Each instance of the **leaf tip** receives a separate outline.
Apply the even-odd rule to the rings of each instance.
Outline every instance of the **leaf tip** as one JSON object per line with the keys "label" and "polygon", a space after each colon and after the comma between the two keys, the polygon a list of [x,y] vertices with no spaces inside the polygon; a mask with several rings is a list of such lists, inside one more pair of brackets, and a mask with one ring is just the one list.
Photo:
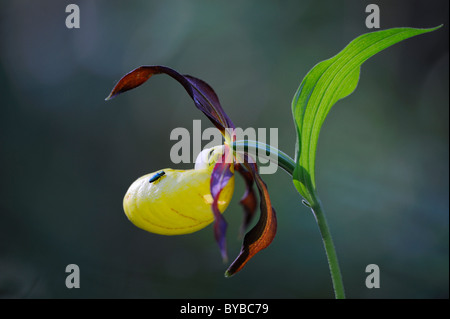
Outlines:
{"label": "leaf tip", "polygon": [[443,27],[445,25],[443,24],[439,24],[441,25],[436,25],[438,26],[423,29],[425,33],[426,32],[432,32],[437,30]]}

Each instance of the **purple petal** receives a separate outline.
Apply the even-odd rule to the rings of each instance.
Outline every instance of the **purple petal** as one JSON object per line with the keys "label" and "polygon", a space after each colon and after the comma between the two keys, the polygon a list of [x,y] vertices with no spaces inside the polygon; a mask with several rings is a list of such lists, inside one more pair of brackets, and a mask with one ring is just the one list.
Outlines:
{"label": "purple petal", "polygon": [[182,85],[193,100],[196,107],[202,111],[220,131],[224,134],[226,128],[234,128],[233,123],[221,107],[218,97],[212,88],[204,81],[188,75],[182,75],[173,69],[163,66],[141,66],[130,72],[120,79],[106,99],[109,100],[125,92],[141,85],[147,81],[152,75],[159,74],[167,74],[176,80]]}
{"label": "purple petal", "polygon": [[244,218],[241,227],[240,233],[243,238],[248,226],[252,220],[255,214],[257,206],[257,198],[253,188],[254,180],[252,174],[241,165],[239,164],[235,164],[235,170],[239,172],[244,179],[246,184],[246,190],[240,201],[240,203],[244,210]]}
{"label": "purple petal", "polygon": [[229,277],[240,271],[249,260],[256,254],[263,249],[269,246],[275,237],[277,227],[276,212],[272,206],[266,185],[257,172],[257,167],[255,163],[250,163],[247,158],[244,164],[249,171],[251,173],[259,191],[261,201],[260,206],[261,213],[260,218],[256,225],[245,235],[242,247],[239,255],[226,271],[225,276]]}
{"label": "purple petal", "polygon": [[[223,260],[227,261],[226,237],[226,232],[227,224],[218,207],[218,202],[220,195],[221,191],[225,188],[229,181],[233,177],[233,173],[230,166],[234,164],[226,160],[227,151],[222,156],[222,161],[215,164],[211,175],[210,184],[210,188],[211,194],[213,198],[212,210],[214,215],[215,220],[214,225],[214,232],[215,238],[219,246]],[[227,149],[229,148],[226,145],[225,147]]]}

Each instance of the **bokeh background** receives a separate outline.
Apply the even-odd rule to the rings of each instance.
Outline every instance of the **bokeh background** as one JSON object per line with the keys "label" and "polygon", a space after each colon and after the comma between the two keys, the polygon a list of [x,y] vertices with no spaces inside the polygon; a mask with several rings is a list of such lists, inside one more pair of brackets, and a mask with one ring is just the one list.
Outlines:
{"label": "bokeh background", "polygon": [[[107,0],[48,1],[0,0],[0,95],[0,298],[333,298],[333,293],[324,250],[314,218],[302,204],[289,176],[282,171],[264,177],[278,213],[278,233],[272,245],[252,259],[237,276],[227,279],[222,275],[229,264],[223,264],[210,227],[191,235],[167,237],[147,233],[130,224],[122,210],[122,199],[129,185],[139,176],[166,167],[189,168],[193,165],[173,165],[170,160],[170,133],[174,127],[192,128],[192,119],[201,119],[203,128],[212,126],[195,107],[181,86],[167,76],[157,76],[144,86],[109,102],[103,101],[117,80],[131,69],[144,64],[163,64],[205,80],[215,88],[225,109],[238,127],[279,128],[279,149],[294,155],[295,133],[289,104],[303,76],[317,63],[336,54],[354,38],[369,31],[365,25],[367,1],[154,1],[116,1]],[[445,24],[440,30],[404,41],[375,56],[363,65],[359,86],[352,95],[336,104],[324,124],[319,141],[317,160],[317,183],[336,245],[348,298],[448,298],[449,272],[449,109],[448,1],[376,1],[381,11],[381,29],[400,26],[429,27]],[[229,256],[233,260],[241,248],[238,232],[242,216],[238,202],[245,185],[238,179],[234,200],[227,211]],[[81,289],[65,288],[65,266],[74,263],[81,269]],[[81,29],[67,29],[65,8],[70,2],[80,5]],[[374,262],[381,269],[381,289],[367,289],[365,267]]]}

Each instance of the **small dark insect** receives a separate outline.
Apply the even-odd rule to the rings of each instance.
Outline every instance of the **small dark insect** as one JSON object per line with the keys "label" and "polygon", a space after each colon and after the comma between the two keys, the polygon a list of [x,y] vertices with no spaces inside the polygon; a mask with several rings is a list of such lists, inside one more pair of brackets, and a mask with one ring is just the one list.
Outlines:
{"label": "small dark insect", "polygon": [[159,172],[154,175],[150,178],[149,183],[152,183],[158,180],[163,176],[166,174],[164,173],[166,172],[162,171],[160,172]]}

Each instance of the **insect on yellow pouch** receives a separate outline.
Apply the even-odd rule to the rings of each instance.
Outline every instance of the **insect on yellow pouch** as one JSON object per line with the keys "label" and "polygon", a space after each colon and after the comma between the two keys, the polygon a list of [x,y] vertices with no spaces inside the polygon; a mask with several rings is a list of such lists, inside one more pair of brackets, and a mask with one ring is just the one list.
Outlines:
{"label": "insect on yellow pouch", "polygon": [[[179,235],[191,233],[206,227],[214,221],[214,215],[212,211],[213,198],[210,191],[210,181],[215,162],[221,154],[222,147],[202,151],[197,160],[195,169],[187,170],[177,170],[168,168],[145,175],[136,180],[129,188],[124,198],[123,204],[124,210],[129,220],[138,227],[153,233],[165,235]],[[234,174],[219,196],[218,205],[220,212],[223,213],[231,200],[234,189]],[[207,155],[206,162],[203,156]]]}

